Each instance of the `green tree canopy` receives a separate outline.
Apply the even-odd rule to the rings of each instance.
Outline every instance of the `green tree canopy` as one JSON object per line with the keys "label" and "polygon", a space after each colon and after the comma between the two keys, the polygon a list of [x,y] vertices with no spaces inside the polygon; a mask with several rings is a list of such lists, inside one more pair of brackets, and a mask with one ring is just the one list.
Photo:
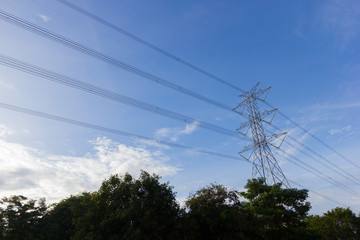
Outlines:
{"label": "green tree canopy", "polygon": [[88,211],[86,201],[89,197],[90,193],[83,193],[76,196],[72,196],[68,198],[62,200],[58,203],[51,206],[46,214],[42,217],[41,222],[41,228],[42,230],[39,239],[47,240],[48,239],[57,240],[61,240],[70,239],[75,233],[75,226],[73,220],[77,217],[84,216]]}
{"label": "green tree canopy", "polygon": [[114,175],[104,182],[98,191],[83,199],[82,204],[88,211],[80,211],[78,215],[75,214],[74,222],[76,227],[76,233],[74,239],[175,239],[179,236],[177,229],[179,218],[180,209],[172,189],[168,183],[159,183],[160,176],[150,174],[143,171],[138,179],[134,179],[130,174],[125,174],[124,176]]}
{"label": "green tree canopy", "polygon": [[279,240],[284,239],[316,239],[311,232],[306,230],[306,225],[304,220],[311,207],[309,202],[306,201],[308,194],[308,190],[301,190],[290,188],[289,189],[281,188],[281,184],[267,185],[264,178],[255,179],[249,180],[245,187],[247,191],[245,192],[241,192],[241,195],[248,201],[244,203],[245,208],[249,211],[256,217],[258,224],[258,228],[262,233],[263,239],[274,239]]}
{"label": "green tree canopy", "polygon": [[251,217],[243,208],[239,198],[239,193],[234,190],[230,190],[221,185],[213,184],[199,190],[188,198],[185,204],[188,210],[187,218],[186,219],[189,229],[186,235],[189,239],[258,239],[258,235],[256,230],[254,227]]}
{"label": "green tree canopy", "polygon": [[41,218],[45,213],[47,209],[44,197],[38,200],[40,201],[33,200],[21,195],[16,196],[6,197],[1,199],[0,204],[6,208],[0,208],[0,216],[1,220],[0,227],[0,237],[5,240],[9,239],[36,239],[39,234],[40,229],[39,226],[39,222]]}
{"label": "green tree canopy", "polygon": [[327,212],[322,216],[314,215],[316,216],[308,216],[307,220],[310,229],[313,229],[322,234],[326,240],[356,240],[360,239],[360,218],[355,215],[349,208],[342,208],[338,207],[334,209]]}

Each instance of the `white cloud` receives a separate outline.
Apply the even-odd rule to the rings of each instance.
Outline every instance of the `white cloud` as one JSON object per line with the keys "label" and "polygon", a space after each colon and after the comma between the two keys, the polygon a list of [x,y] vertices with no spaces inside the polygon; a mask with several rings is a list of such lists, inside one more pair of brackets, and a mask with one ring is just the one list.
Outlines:
{"label": "white cloud", "polygon": [[50,21],[50,17],[47,16],[43,14],[37,14],[37,16],[41,18],[44,22],[49,22]]}
{"label": "white cloud", "polygon": [[166,163],[169,159],[160,151],[151,152],[145,149],[127,146],[113,141],[107,138],[98,138],[92,141],[94,147],[95,153],[92,154],[88,153],[83,156],[77,157],[62,155],[52,155],[20,144],[8,142],[0,138],[0,197],[13,195],[22,194],[31,198],[37,198],[45,196],[49,202],[54,202],[64,198],[72,194],[77,194],[83,191],[92,191],[97,190],[103,180],[113,174],[118,173],[122,174],[128,172],[136,176],[139,174],[141,169],[164,176],[176,174],[180,169],[172,166]]}
{"label": "white cloud", "polygon": [[190,134],[196,130],[198,125],[199,125],[199,122],[194,122],[190,124],[187,124],[185,128],[186,129],[184,129],[179,132],[181,134],[179,135],[186,134]]}
{"label": "white cloud", "polygon": [[155,134],[156,136],[161,137],[167,137],[172,133],[172,129],[170,128],[160,128],[162,129],[158,129]]}
{"label": "white cloud", "polygon": [[0,138],[4,138],[5,137],[13,134],[14,132],[15,131],[2,124],[0,124]]}
{"label": "white cloud", "polygon": [[181,129],[177,128],[163,128],[159,129],[155,132],[155,136],[159,138],[169,138],[171,141],[176,142],[181,135],[188,135],[192,133],[198,128],[199,122],[195,121],[195,122],[186,125],[185,128]]}

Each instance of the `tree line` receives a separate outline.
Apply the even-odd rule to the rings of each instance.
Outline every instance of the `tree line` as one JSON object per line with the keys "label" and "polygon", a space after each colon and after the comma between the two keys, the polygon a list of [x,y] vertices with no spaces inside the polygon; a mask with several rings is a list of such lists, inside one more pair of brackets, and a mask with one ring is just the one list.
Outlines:
{"label": "tree line", "polygon": [[307,200],[308,196],[308,190],[291,188],[287,189],[281,188],[281,184],[269,185],[261,178],[248,180],[243,193],[218,184],[211,184],[190,195],[185,202],[185,207],[180,207],[173,189],[168,183],[161,183],[159,176],[142,171],[141,175],[137,179],[129,174],[112,176],[104,181],[98,191],[92,192],[84,192],[75,196],[71,196],[55,204],[48,206],[43,198],[36,201],[20,195],[2,198],[0,202],[0,239],[9,240],[46,239],[61,240],[70,239],[77,240],[124,239],[129,240],[133,239],[152,240],[175,239],[193,240],[198,239],[215,240],[239,239],[250,240],[299,240],[316,239],[333,240],[346,239],[353,240],[360,239],[360,216],[356,216],[350,209],[336,208],[321,215],[308,215],[311,206]]}

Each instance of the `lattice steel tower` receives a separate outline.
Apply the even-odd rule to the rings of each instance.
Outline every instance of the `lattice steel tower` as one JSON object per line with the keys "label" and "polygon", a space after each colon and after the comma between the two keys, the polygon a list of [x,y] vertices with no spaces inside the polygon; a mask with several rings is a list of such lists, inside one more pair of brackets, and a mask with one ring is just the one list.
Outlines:
{"label": "lattice steel tower", "polygon": [[[253,163],[252,166],[252,177],[256,177],[259,176],[265,178],[267,183],[282,183],[285,187],[290,188],[290,185],[287,180],[278,163],[271,150],[272,147],[279,148],[284,139],[286,133],[274,134],[276,133],[266,134],[265,131],[264,124],[270,124],[274,117],[277,109],[267,110],[260,112],[258,105],[258,101],[264,102],[270,90],[270,87],[263,89],[258,89],[258,82],[251,90],[243,94],[239,95],[241,98],[240,103],[232,110],[242,115],[243,115],[246,110],[248,120],[242,123],[236,131],[247,137],[250,129],[252,142],[239,152],[240,156]],[[248,157],[247,157],[242,154],[251,151]]]}

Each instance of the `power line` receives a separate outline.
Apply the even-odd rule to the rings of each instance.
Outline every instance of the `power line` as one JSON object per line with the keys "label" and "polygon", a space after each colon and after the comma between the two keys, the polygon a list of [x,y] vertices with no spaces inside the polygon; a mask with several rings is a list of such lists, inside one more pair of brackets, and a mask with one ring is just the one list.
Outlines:
{"label": "power line", "polygon": [[150,112],[186,123],[191,123],[196,124],[200,127],[222,134],[238,138],[243,138],[238,135],[235,131],[228,129],[209,123],[202,121],[162,108],[113,92],[105,89],[100,88],[90,84],[62,75],[16,59],[0,54],[0,64],[5,66],[29,73],[36,76],[70,87],[95,95],[109,99],[118,102]]}
{"label": "power line", "polygon": [[64,45],[80,51],[88,55],[92,56],[119,67],[132,72],[141,76],[159,83],[182,92],[186,94],[197,98],[204,101],[218,106],[225,109],[229,110],[228,107],[222,104],[211,99],[198,94],[190,90],[182,88],[182,87],[160,78],[145,72],[140,69],[131,66],[123,63],[118,60],[108,56],[100,52],[98,52],[83,45],[70,40],[47,30],[43,28],[37,26],[19,18],[0,10],[0,18],[25,29],[46,37],[52,40],[60,43]]}
{"label": "power line", "polygon": [[[229,87],[237,90],[243,93],[247,91],[231,83],[195,65],[151,43],[110,22],[99,16],[89,12],[82,8],[66,0],[56,0],[60,3],[94,20],[138,42],[178,62],[200,73]],[[306,129],[286,115],[280,111],[278,111],[280,115],[291,122],[296,126],[327,148],[336,154],[343,159],[350,163],[354,166],[360,169],[360,166],[334,149],[319,138],[312,134]],[[274,108],[271,104],[265,101],[265,103],[272,108]]]}
{"label": "power line", "polygon": [[[160,140],[139,135],[118,130],[101,126],[88,123],[71,119],[58,116],[50,114],[29,109],[21,107],[0,102],[0,108],[9,110],[34,116],[52,120],[69,124],[87,128],[101,131],[123,136],[152,142],[153,143],[165,145],[178,148],[215,156],[239,161],[243,161],[252,164],[250,162],[240,158],[224,154],[202,149],[174,143]],[[324,198],[343,206],[349,207],[333,199],[322,194],[318,193],[314,191],[310,191],[319,195]],[[292,180],[289,180],[290,182],[299,186],[305,189],[306,188]]]}
{"label": "power line", "polygon": [[[219,102],[199,94],[168,81],[146,72],[142,70],[126,64],[116,59],[106,55],[102,53],[89,48],[79,43],[77,43],[67,38],[61,36],[31,23],[1,10],[0,11],[0,18],[8,22],[35,33],[48,38],[61,44],[69,47],[84,53],[121,68],[132,72],[138,75],[161,84],[168,87],[179,91],[183,93],[201,100],[219,107],[227,110],[231,110],[231,108]],[[281,115],[293,123],[307,133],[312,137],[344,159],[356,166],[360,168],[356,164],[316,137],[300,125],[284,114],[279,111]],[[267,102],[265,102],[268,106],[273,107],[272,105]]]}
{"label": "power line", "polygon": [[[327,182],[332,184],[345,191],[352,194],[357,196],[360,197],[360,194],[359,194],[343,184],[338,182],[334,180],[330,177],[326,176],[320,171],[313,167],[296,157],[290,154],[279,148],[278,150],[287,155],[291,158],[287,160],[294,164],[307,171],[322,179]],[[302,164],[303,165],[299,165],[298,162]],[[291,160],[294,159],[295,161]]]}
{"label": "power line", "polygon": [[100,60],[122,69],[133,73],[144,78],[172,89],[176,90],[185,94],[191,96],[200,100],[214,105],[231,112],[232,108],[212,99],[209,98],[169,81],[154,75],[143,70],[125,63],[117,59],[103,53],[90,48],[80,43],[75,42],[70,39],[50,31],[18,17],[4,11],[0,9],[0,18],[12,24],[34,33],[66,46],[90,56],[94,57]]}
{"label": "power line", "polygon": [[96,21],[116,31],[132,39],[137,42],[142,44],[180,63],[198,72],[223,84],[242,92],[246,92],[246,91],[222,79],[203,69],[198,67],[191,63],[153,44],[133,34],[118,26],[107,21],[103,18],[99,16],[89,12],[82,8],[68,1],[64,0],[57,0],[58,2],[63,4],[76,11]]}
{"label": "power line", "polygon": [[[174,119],[186,122],[198,123],[200,128],[201,127],[227,135],[239,137],[239,135],[232,131],[218,126],[196,120],[190,117],[186,116],[157,107],[116,93],[77,80],[39,67],[4,55],[0,55],[0,64],[9,67],[25,72],[32,74],[39,77],[61,84],[102,97],[144,110]],[[300,159],[296,160],[311,169],[304,168],[312,173],[317,172],[316,175],[327,181],[329,180],[325,177],[321,177],[321,172],[311,167]],[[333,184],[341,188],[348,188],[336,182]],[[296,165],[298,165],[297,163],[290,161]]]}
{"label": "power line", "polygon": [[[196,120],[190,117],[186,116],[157,107],[113,92],[88,84],[54,72],[49,71],[45,69],[0,54],[0,64],[9,67],[25,72],[32,74],[39,77],[61,84],[96,95],[134,107],[164,116],[174,119],[186,122],[198,123],[200,128],[201,127],[227,135],[239,137],[241,135],[236,134],[230,130],[214,125]],[[306,170],[311,172],[325,180],[329,181],[326,177],[322,177],[322,173],[306,164],[306,163],[298,159],[296,160],[307,166]],[[331,181],[335,182],[333,184],[343,189],[347,187],[333,181],[332,179]],[[296,165],[299,165],[292,161],[290,161]]]}
{"label": "power line", "polygon": [[[305,155],[311,158],[319,163],[324,166],[338,174],[352,182],[355,180],[356,182],[357,180],[357,184],[359,184],[358,179],[352,175],[345,171],[344,171],[347,175],[346,175],[332,168],[324,163],[317,161],[317,159],[312,156],[304,151],[298,147],[297,147],[289,142],[287,141],[283,141],[286,143],[290,146],[301,152]],[[348,177],[347,174],[348,175],[353,178]],[[338,168],[341,170],[343,169]]]}
{"label": "power line", "polygon": [[[334,167],[335,168],[333,168],[326,164],[322,162],[317,160],[314,156],[312,156],[300,148],[295,146],[295,145],[286,140],[284,140],[285,143],[299,151],[322,165],[336,173],[347,179],[351,181],[356,181],[358,185],[359,183],[360,185],[360,181],[359,179],[348,172],[344,170],[321,155],[314,151],[314,150],[303,144],[292,136],[288,135],[287,137],[298,144],[302,147],[314,154],[321,159],[330,164]],[[280,131],[282,131],[280,128],[275,126],[276,125],[271,124],[271,126]]]}
{"label": "power line", "polygon": [[306,189],[311,192],[316,194],[328,200],[333,202],[346,208],[350,208],[350,207],[339,202],[327,196],[317,192],[304,187],[304,186],[301,185],[294,181],[290,180],[288,181],[291,182],[291,183],[300,187],[304,189]]}
{"label": "power line", "polygon": [[[313,156],[306,152],[302,149],[296,146],[285,139],[282,141],[285,143],[299,151],[305,155],[329,169],[347,179],[352,182],[354,181],[358,184],[360,184],[360,180],[356,177],[338,166],[315,151],[302,143],[295,138],[290,135],[286,135],[286,137],[290,139],[305,149],[316,155],[318,157],[324,161],[332,165],[332,167],[320,161]],[[284,130],[272,124],[270,124],[272,127],[279,131],[283,132]]]}
{"label": "power line", "polygon": [[54,115],[33,110],[21,107],[0,102],[0,108],[27,114],[47,119],[56,120],[54,121],[62,122],[78,126],[97,130],[114,134],[132,138],[139,139],[147,141],[158,144],[166,145],[172,147],[180,148],[214,156],[226,158],[234,160],[243,161],[247,161],[236,157],[232,156],[207,150],[169,142],[147,137],[114,129],[101,126],[84,122],[62,117]]}
{"label": "power line", "polygon": [[[350,163],[354,166],[360,169],[360,166],[352,161],[348,158],[343,155],[330,146],[320,139],[311,133],[306,129],[286,115],[280,111],[278,111],[281,116],[282,116],[289,121],[313,138],[327,148],[336,154],[343,159]],[[271,104],[265,101],[265,104],[269,106],[269,107],[273,107]]]}

